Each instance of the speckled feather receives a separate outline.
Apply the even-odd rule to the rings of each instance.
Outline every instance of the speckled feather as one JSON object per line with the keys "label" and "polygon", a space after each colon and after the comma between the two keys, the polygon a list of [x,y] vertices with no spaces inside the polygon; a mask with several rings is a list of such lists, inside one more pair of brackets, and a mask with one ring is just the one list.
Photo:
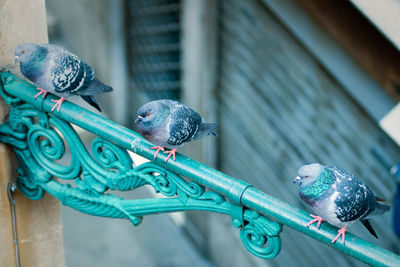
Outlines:
{"label": "speckled feather", "polygon": [[196,112],[192,109],[184,105],[177,105],[176,109],[172,110],[170,117],[171,119],[169,125],[169,137],[167,141],[167,144],[174,147],[179,146],[192,140],[198,131],[200,126],[202,123],[202,119],[199,113]]}
{"label": "speckled feather", "polygon": [[64,93],[68,94],[75,93],[75,91],[78,95],[80,91],[83,91],[94,78],[94,72],[90,66],[86,63],[73,54],[70,53],[64,49],[53,45],[49,45],[48,48],[49,51],[52,55],[53,64],[51,64],[51,68],[49,74],[56,92],[60,93]]}
{"label": "speckled feather", "polygon": [[[144,117],[136,119],[137,128],[140,134],[153,143],[157,145],[169,148],[177,147],[195,139],[199,139],[203,136],[210,134],[216,128],[216,124],[212,123],[205,123],[202,119],[201,115],[192,109],[176,101],[168,100],[157,100],[148,103],[139,108],[138,113],[139,116]],[[150,118],[145,118],[147,113],[152,114]]]}
{"label": "speckled feather", "polygon": [[376,205],[375,196],[374,192],[364,183],[359,179],[351,174],[343,170],[336,167],[327,167],[333,174],[336,179],[332,186],[335,191],[340,192],[335,200],[336,208],[336,214],[339,220],[343,222],[351,221],[359,219],[365,218],[374,210]]}

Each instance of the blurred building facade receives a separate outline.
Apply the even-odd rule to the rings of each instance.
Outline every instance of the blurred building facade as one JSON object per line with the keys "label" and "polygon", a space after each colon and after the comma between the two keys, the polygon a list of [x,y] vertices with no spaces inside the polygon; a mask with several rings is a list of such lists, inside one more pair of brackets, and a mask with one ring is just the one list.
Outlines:
{"label": "blurred building facade", "polygon": [[[219,122],[219,139],[207,138],[184,147],[184,153],[210,165],[236,178],[241,179],[290,204],[307,210],[298,197],[296,187],[291,182],[299,166],[313,162],[339,166],[355,174],[369,184],[380,197],[391,199],[396,186],[388,167],[400,159],[400,148],[378,127],[379,118],[392,108],[399,98],[396,88],[399,75],[396,69],[399,52],[349,1],[326,1],[284,0],[280,1],[258,0],[163,0],[71,1],[53,0],[48,2],[49,13],[54,19],[52,41],[61,43],[92,64],[100,79],[110,82],[117,93],[103,96],[100,100],[110,118],[133,128],[137,108],[146,101],[162,98],[177,99],[193,107],[204,115],[205,120]],[[201,212],[189,212],[183,225],[176,226],[189,238],[184,241],[192,243],[200,257],[215,266],[347,266],[363,266],[359,262],[287,227],[282,231],[282,252],[274,260],[261,260],[248,253],[241,244],[238,234],[229,217]],[[396,253],[400,253],[400,243],[393,234],[391,213],[371,220],[380,238],[376,240],[359,224],[349,227],[352,233]],[[357,29],[359,36],[367,36],[362,43],[348,30]],[[151,235],[166,234],[153,231]]]}

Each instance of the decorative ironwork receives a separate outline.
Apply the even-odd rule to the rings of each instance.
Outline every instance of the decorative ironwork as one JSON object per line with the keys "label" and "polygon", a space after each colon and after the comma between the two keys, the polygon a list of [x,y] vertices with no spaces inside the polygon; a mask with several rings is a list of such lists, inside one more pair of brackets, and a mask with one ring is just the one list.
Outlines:
{"label": "decorative ironwork", "polygon": [[[129,150],[151,160],[155,153],[150,143],[134,132],[69,102],[65,102],[59,112],[51,113],[53,95],[49,94],[46,99],[34,98],[36,87],[8,73],[0,73],[0,96],[11,106],[8,121],[0,125],[0,141],[11,145],[19,161],[17,185],[24,195],[31,199],[40,199],[46,191],[57,198],[64,204],[85,213],[98,216],[129,219],[135,227],[140,224],[143,216],[158,213],[192,210],[206,210],[230,215],[234,226],[240,229],[240,235],[243,245],[253,254],[262,258],[274,258],[281,250],[280,233],[284,224],[361,260],[372,265],[389,266],[400,266],[400,257],[350,234],[346,235],[346,244],[339,243],[331,244],[330,240],[336,235],[337,229],[327,224],[322,225],[320,230],[307,228],[308,214],[266,194],[240,180],[235,179],[182,155],[177,154],[175,161],[164,162],[164,155],[159,155],[156,160],[135,166],[126,150]],[[140,199],[125,199],[111,194],[109,190],[133,190],[144,185],[150,185],[156,192],[166,196],[162,198]],[[72,125],[80,127],[96,135],[88,151]]]}
{"label": "decorative ironwork", "polygon": [[[187,181],[179,175],[151,162],[146,163],[135,167],[127,151],[113,143],[100,137],[95,138],[91,144],[91,154],[86,148],[74,128],[67,122],[51,114],[36,109],[31,105],[7,95],[3,89],[0,93],[12,107],[9,113],[9,121],[0,126],[0,141],[11,144],[20,163],[18,170],[17,185],[24,195],[31,199],[40,199],[46,191],[60,200],[62,204],[91,215],[116,218],[128,218],[135,227],[142,222],[142,216],[157,213],[190,210],[205,210],[227,214],[231,214],[233,204],[226,200],[224,196],[214,191],[206,190],[205,187],[193,181]],[[252,253],[262,258],[273,258],[278,254],[281,246],[279,236],[281,225],[266,218],[254,211],[245,210],[243,215],[247,225],[240,226],[240,235],[246,248]],[[134,189],[147,184],[152,186],[156,192],[170,198],[141,199],[129,200],[108,193],[108,189],[124,191]],[[71,156],[67,164],[59,162],[66,157],[67,146]],[[17,81],[13,78],[4,80],[2,84]]]}

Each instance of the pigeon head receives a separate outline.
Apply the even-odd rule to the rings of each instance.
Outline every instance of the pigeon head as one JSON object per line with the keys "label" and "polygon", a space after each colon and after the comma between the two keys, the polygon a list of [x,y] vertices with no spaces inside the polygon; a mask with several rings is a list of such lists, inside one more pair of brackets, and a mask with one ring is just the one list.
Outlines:
{"label": "pigeon head", "polygon": [[139,132],[148,132],[160,125],[165,121],[169,114],[169,106],[161,101],[152,101],[143,105],[138,109],[137,114],[138,116],[135,122]]}
{"label": "pigeon head", "polygon": [[295,183],[299,182],[300,186],[306,185],[313,182],[317,180],[324,168],[325,167],[318,163],[314,163],[312,164],[304,165],[298,169],[298,175],[293,182]]}
{"label": "pigeon head", "polygon": [[15,58],[14,57],[14,62],[19,62],[23,63],[43,58],[46,54],[46,49],[43,47],[39,45],[32,43],[22,43],[17,46],[14,52]]}

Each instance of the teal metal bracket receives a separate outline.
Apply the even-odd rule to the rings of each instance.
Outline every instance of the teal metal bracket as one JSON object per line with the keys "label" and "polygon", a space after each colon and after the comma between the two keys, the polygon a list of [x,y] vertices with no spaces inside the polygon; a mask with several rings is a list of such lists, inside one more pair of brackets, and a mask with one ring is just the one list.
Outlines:
{"label": "teal metal bracket", "polygon": [[[270,196],[246,183],[235,179],[178,153],[175,161],[164,162],[166,155],[160,154],[154,161],[135,166],[127,152],[129,150],[152,161],[155,151],[151,149],[152,144],[135,132],[69,102],[64,102],[60,112],[50,112],[55,96],[50,94],[45,98],[34,98],[36,87],[8,73],[0,73],[0,95],[11,107],[8,121],[0,125],[0,141],[11,145],[19,161],[17,185],[24,195],[31,199],[40,199],[46,191],[64,204],[85,213],[98,216],[129,219],[135,227],[142,222],[143,215],[190,210],[203,210],[231,215],[233,225],[239,229],[242,242],[249,252],[261,258],[273,258],[279,254],[281,247],[280,234],[282,230],[282,225],[286,225],[369,264],[379,266],[400,266],[400,257],[390,252],[350,234],[346,234],[346,243],[330,243],[338,230],[334,227],[324,223],[319,231],[314,227],[306,228],[309,218],[307,213]],[[148,184],[165,198],[137,199],[126,199],[110,194],[111,190],[127,191],[135,189]],[[92,141],[90,151],[85,146],[72,125],[79,126],[97,137]],[[68,164],[61,164],[59,159],[66,158],[67,147],[70,153]]]}

